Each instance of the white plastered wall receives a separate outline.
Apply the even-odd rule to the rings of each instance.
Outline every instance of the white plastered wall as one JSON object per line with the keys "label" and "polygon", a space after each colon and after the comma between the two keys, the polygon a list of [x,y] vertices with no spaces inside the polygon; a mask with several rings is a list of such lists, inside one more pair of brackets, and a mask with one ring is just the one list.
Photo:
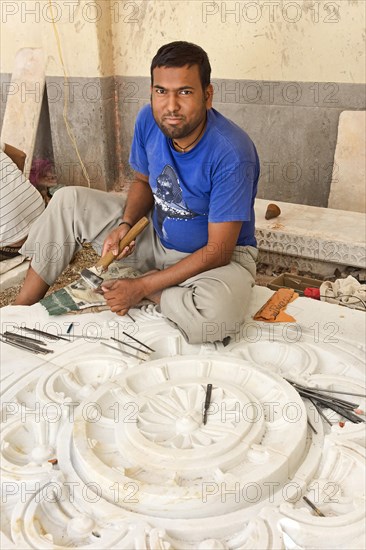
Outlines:
{"label": "white plastered wall", "polygon": [[116,74],[128,76],[148,75],[150,59],[162,44],[175,40],[186,40],[198,43],[209,53],[215,78],[358,83],[365,81],[364,41],[365,5],[363,0],[343,0],[339,2],[299,0],[293,1],[286,0],[232,1],[220,2],[189,0],[178,1],[137,1],[114,3],[112,22]]}
{"label": "white plastered wall", "polygon": [[62,76],[62,72],[52,20],[51,3],[59,34],[66,67],[70,76],[87,77],[116,75],[133,76],[147,76],[151,58],[161,45],[173,40],[187,40],[199,43],[208,51],[212,62],[215,78],[358,83],[365,81],[364,43],[365,5],[364,0],[345,0],[332,2],[324,0],[251,0],[218,2],[195,0],[25,0],[13,1],[3,0],[1,4],[1,48],[2,54],[1,73],[11,73],[16,50],[25,47],[43,47],[48,59],[47,75]]}

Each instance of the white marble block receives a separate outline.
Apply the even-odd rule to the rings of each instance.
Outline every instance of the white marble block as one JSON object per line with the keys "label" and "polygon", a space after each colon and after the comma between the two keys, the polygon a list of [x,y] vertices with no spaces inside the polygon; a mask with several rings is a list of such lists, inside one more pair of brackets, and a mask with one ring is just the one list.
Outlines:
{"label": "white marble block", "polygon": [[334,167],[328,203],[329,208],[360,212],[366,212],[366,181],[365,177],[366,157],[365,153],[366,149],[366,111],[343,111],[340,116],[338,130],[337,142],[334,160]]}
{"label": "white marble block", "polygon": [[46,62],[42,48],[22,48],[17,52],[14,64],[11,82],[8,88],[6,108],[4,118],[1,134],[1,142],[9,144],[25,152],[27,156],[25,166],[24,173],[28,177],[30,171],[42,103],[45,84],[45,70]]}

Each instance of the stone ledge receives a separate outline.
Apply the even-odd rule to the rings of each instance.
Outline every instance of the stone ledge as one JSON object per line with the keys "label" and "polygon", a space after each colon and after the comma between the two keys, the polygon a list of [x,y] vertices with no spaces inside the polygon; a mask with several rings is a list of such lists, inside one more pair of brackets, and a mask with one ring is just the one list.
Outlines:
{"label": "stone ledge", "polygon": [[270,220],[265,220],[265,212],[270,200],[256,199],[255,207],[256,217],[256,236],[259,250],[290,256],[304,258],[328,263],[346,265],[364,269],[366,265],[365,239],[366,233],[366,218],[362,213],[339,210],[275,201],[281,210],[281,216]]}
{"label": "stone ledge", "polygon": [[25,277],[30,261],[24,260],[23,262],[2,274],[0,276],[0,292],[3,292],[8,289],[18,284],[22,283]]}

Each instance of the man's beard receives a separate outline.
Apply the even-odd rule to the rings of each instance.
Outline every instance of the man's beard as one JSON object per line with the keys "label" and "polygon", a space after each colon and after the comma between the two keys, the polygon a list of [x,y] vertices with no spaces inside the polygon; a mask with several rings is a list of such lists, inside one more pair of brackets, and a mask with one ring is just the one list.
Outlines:
{"label": "man's beard", "polygon": [[[164,118],[170,115],[163,115],[162,120],[158,120],[155,115],[153,107],[152,108],[153,116],[156,123],[165,136],[171,139],[177,140],[178,139],[183,139],[187,137],[195,131],[199,126],[206,118],[207,114],[205,105],[201,112],[202,116],[197,120],[193,121],[190,123],[186,123],[179,127],[169,125],[165,123]],[[182,117],[183,122],[185,117]]]}
{"label": "man's beard", "polygon": [[165,136],[172,139],[182,139],[190,135],[195,130],[200,123],[198,125],[184,124],[180,127],[172,127],[163,123],[165,121],[159,122],[155,119],[158,126]]}

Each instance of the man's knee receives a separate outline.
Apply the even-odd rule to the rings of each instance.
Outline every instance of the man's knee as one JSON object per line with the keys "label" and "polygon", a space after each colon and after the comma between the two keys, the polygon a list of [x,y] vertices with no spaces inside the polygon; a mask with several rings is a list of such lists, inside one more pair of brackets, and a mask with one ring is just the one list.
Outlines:
{"label": "man's knee", "polygon": [[196,313],[190,321],[187,331],[188,333],[187,338],[190,343],[211,343],[224,340],[228,337],[232,337],[240,331],[240,327],[244,321],[246,314],[251,292],[252,285],[248,284],[245,289],[238,293],[232,293],[224,292],[224,288],[214,293],[208,301],[196,300]]}
{"label": "man's knee", "polygon": [[78,202],[91,190],[80,186],[66,186],[61,188],[55,192],[52,199],[49,204],[49,208],[51,205],[54,207],[58,204],[74,206]]}
{"label": "man's knee", "polygon": [[240,331],[242,320],[231,318],[221,319],[217,317],[212,319],[197,318],[188,324],[183,331],[182,326],[178,326],[189,344],[201,344],[218,342],[222,342],[229,338],[234,339]]}
{"label": "man's knee", "polygon": [[254,281],[253,277],[242,268],[239,277],[234,277],[227,282],[214,277],[204,277],[186,286],[171,287],[163,292],[160,305],[163,314],[178,327],[188,342],[192,344],[209,343],[217,341],[223,341],[226,337],[237,333],[245,318]]}
{"label": "man's knee", "polygon": [[227,339],[234,338],[240,331],[241,322],[239,320],[231,319],[223,321],[203,321],[201,325],[201,334],[200,339],[202,343],[206,343],[221,342]]}
{"label": "man's knee", "polygon": [[199,329],[200,335],[200,340],[204,343],[211,343],[225,340],[228,336],[232,337],[239,332],[241,324],[243,323],[246,313],[247,305],[247,301],[239,303],[234,301],[223,301],[219,300],[209,316],[207,316],[198,323],[197,329]]}

